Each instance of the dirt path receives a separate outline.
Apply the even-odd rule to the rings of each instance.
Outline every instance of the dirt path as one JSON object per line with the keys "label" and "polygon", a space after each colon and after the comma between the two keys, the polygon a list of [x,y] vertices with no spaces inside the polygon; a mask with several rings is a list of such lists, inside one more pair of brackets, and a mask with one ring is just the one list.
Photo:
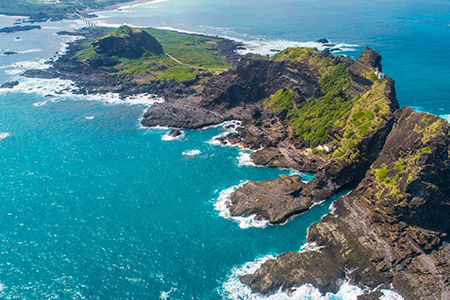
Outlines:
{"label": "dirt path", "polygon": [[212,68],[205,68],[188,64],[183,63],[179,61],[167,53],[165,53],[167,56],[177,63],[181,65],[197,69],[207,70],[210,71],[226,71],[229,69]]}

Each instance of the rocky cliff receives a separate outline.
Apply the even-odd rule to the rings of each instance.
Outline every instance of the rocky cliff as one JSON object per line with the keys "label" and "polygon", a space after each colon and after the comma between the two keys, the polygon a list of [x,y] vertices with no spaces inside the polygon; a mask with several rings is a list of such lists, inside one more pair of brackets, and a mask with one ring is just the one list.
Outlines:
{"label": "rocky cliff", "polygon": [[450,228],[450,168],[448,160],[450,151],[449,126],[447,122],[433,115],[416,112],[406,107],[395,112],[393,129],[389,134],[380,154],[367,172],[363,180],[348,196],[344,196],[334,203],[333,212],[309,228],[307,241],[320,247],[320,251],[298,252],[289,252],[265,263],[253,274],[241,276],[241,281],[250,286],[254,292],[269,294],[279,289],[288,290],[293,287],[311,283],[322,291],[337,291],[340,279],[350,278],[351,282],[374,288],[380,284],[392,283],[394,288],[407,299],[449,299],[450,265],[450,247],[448,243],[448,235]]}

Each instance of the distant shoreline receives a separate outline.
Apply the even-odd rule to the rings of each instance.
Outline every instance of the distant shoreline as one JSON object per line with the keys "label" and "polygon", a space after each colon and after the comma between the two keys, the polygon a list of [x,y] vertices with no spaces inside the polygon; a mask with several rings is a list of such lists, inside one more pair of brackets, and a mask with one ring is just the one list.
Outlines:
{"label": "distant shoreline", "polygon": [[106,6],[99,8],[89,8],[77,10],[73,7],[69,9],[69,12],[61,13],[56,13],[51,9],[48,11],[44,10],[51,7],[42,7],[42,5],[35,5],[36,10],[32,11],[25,9],[22,11],[20,10],[21,6],[16,7],[8,10],[0,11],[0,15],[22,18],[30,18],[25,22],[27,23],[44,22],[49,20],[54,21],[68,20],[72,19],[74,14],[78,13],[86,17],[91,14],[98,12],[112,11],[123,7],[134,6],[145,4],[153,2],[160,2],[157,0],[136,0],[132,1],[123,1],[119,3]]}
{"label": "distant shoreline", "polygon": [[112,11],[123,7],[134,6],[155,2],[161,2],[157,0],[133,0],[135,1],[123,2],[121,3],[94,9],[89,8],[83,11],[83,13],[89,14],[97,12]]}

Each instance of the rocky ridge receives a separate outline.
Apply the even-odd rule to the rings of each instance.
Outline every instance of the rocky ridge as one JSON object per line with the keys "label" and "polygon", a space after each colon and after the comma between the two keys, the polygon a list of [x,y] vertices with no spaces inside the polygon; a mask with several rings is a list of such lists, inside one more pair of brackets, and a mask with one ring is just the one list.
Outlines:
{"label": "rocky ridge", "polygon": [[449,127],[447,122],[435,116],[423,113],[417,113],[406,106],[395,113],[395,122],[382,151],[355,190],[335,202],[333,212],[309,228],[307,242],[320,247],[320,251],[297,252],[286,253],[266,262],[253,274],[241,276],[241,281],[250,286],[254,292],[269,294],[280,289],[287,290],[310,282],[323,292],[330,291],[336,292],[339,287],[339,279],[349,278],[351,282],[374,288],[381,284],[392,283],[394,288],[407,299],[449,299],[450,265],[450,247],[448,243],[448,233],[450,228],[449,167],[448,158],[450,148]]}

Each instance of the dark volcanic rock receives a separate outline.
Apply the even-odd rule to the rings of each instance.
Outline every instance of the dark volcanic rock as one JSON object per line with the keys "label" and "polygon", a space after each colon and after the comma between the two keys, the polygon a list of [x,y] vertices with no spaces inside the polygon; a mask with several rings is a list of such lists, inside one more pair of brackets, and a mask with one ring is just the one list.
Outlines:
{"label": "dark volcanic rock", "polygon": [[145,31],[124,25],[115,30],[109,34],[101,38],[93,43],[94,49],[98,54],[104,54],[109,57],[116,56],[121,58],[138,59],[147,51],[157,55],[163,54],[164,52],[160,43],[152,36]]}
{"label": "dark volcanic rock", "polygon": [[324,44],[329,44],[329,41],[327,39],[323,38],[316,41],[316,42]]}
{"label": "dark volcanic rock", "polygon": [[242,276],[241,281],[250,286],[254,292],[268,294],[281,288],[287,291],[290,287],[311,283],[323,291],[336,291],[339,287],[336,280],[348,277],[354,282],[373,288],[382,283],[392,283],[395,289],[407,299],[449,299],[450,265],[450,246],[447,241],[450,230],[450,172],[449,155],[450,149],[449,126],[444,120],[432,115],[414,112],[411,108],[403,108],[395,114],[395,123],[381,153],[366,174],[365,178],[351,194],[342,197],[333,204],[334,212],[309,228],[307,242],[321,247],[320,251],[296,252],[289,252],[265,263],[253,274]]}
{"label": "dark volcanic rock", "polygon": [[0,33],[11,33],[21,31],[26,31],[35,29],[39,29],[43,28],[39,25],[26,25],[24,26],[18,25],[10,27],[4,27],[0,29]]}
{"label": "dark volcanic rock", "polygon": [[181,131],[178,129],[173,129],[169,132],[168,136],[174,137],[178,137],[182,135],[183,134],[182,131]]}
{"label": "dark volcanic rock", "polygon": [[87,34],[87,32],[82,30],[80,32],[80,30],[78,31],[62,31],[56,32],[57,35],[61,35],[74,36],[86,36]]}
{"label": "dark volcanic rock", "polygon": [[10,81],[12,82],[7,82],[1,85],[0,88],[12,88],[18,85],[20,83],[17,81]]}
{"label": "dark volcanic rock", "polygon": [[197,103],[198,99],[192,98],[184,98],[183,101],[176,101],[169,99],[162,103],[155,103],[144,116],[142,123],[144,126],[149,127],[161,125],[171,127],[193,129],[201,128],[206,126],[218,124],[231,119],[229,116],[225,116],[216,112],[213,112],[201,107]]}

